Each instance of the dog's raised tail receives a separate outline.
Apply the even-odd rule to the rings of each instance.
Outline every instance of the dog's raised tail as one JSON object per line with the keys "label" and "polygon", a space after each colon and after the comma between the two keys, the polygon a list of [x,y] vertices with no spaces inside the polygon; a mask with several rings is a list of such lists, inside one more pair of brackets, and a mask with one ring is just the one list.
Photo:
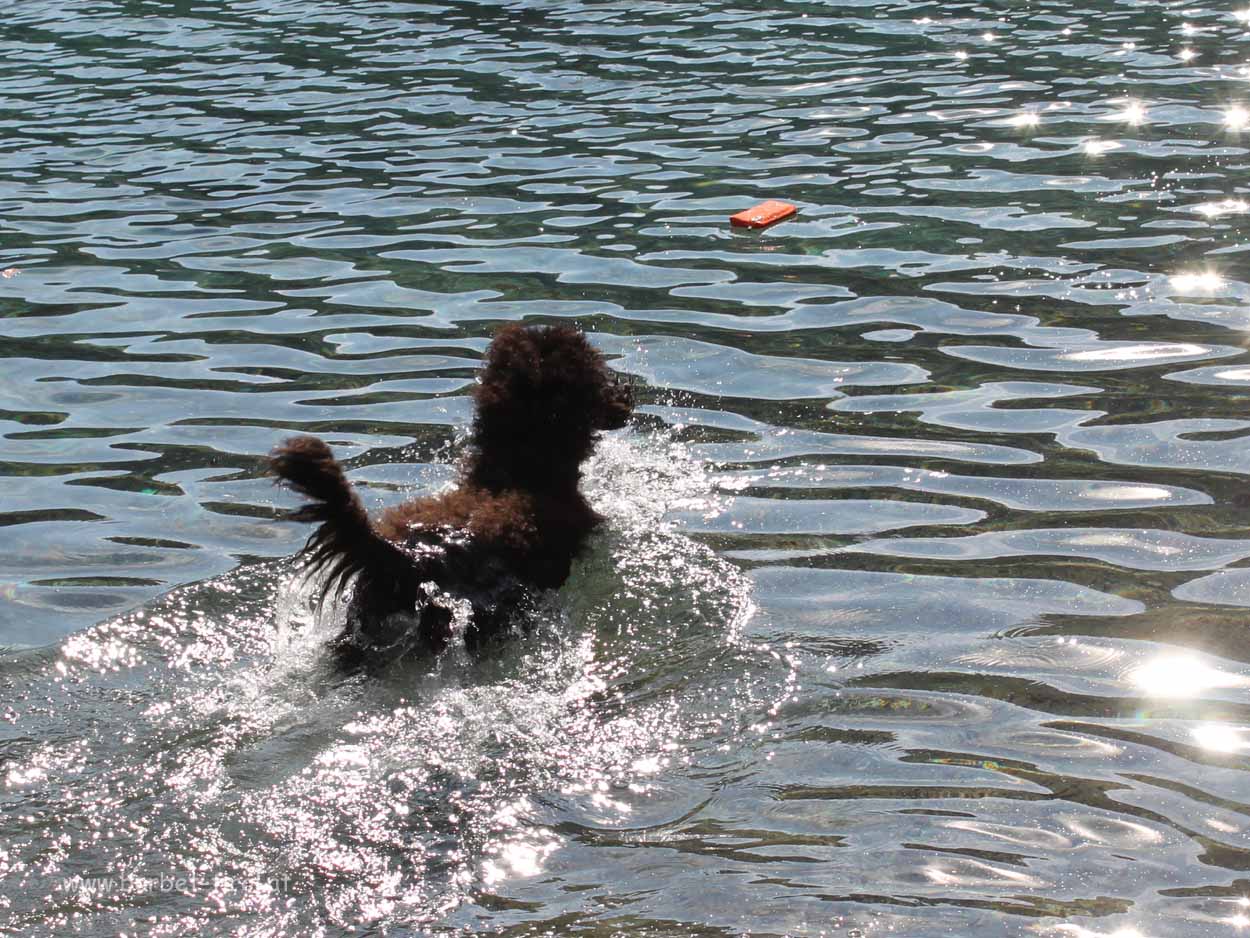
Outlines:
{"label": "dog's raised tail", "polygon": [[306,563],[311,570],[326,575],[322,587],[323,595],[339,592],[354,574],[367,570],[373,575],[400,575],[412,564],[400,548],[379,535],[371,525],[367,512],[328,445],[313,436],[297,436],[286,440],[270,454],[270,471],[283,483],[308,499],[308,503],[286,515],[286,520],[314,523],[320,525],[310,536],[303,550]]}

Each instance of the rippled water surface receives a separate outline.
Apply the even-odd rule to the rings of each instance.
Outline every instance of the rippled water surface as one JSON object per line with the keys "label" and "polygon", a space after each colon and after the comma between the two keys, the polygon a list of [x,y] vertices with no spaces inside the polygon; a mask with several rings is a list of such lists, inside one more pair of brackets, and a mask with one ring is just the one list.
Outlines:
{"label": "rippled water surface", "polygon": [[[1250,10],[1200,2],[629,2],[574,0],[492,2],[24,0],[0,22],[0,525],[0,928],[21,934],[450,934],[644,936],[1233,936],[1250,929],[1250,361],[1243,350],[1250,321]],[[306,532],[274,518],[293,501],[263,477],[263,456],[284,434],[315,431],[333,442],[374,508],[447,484],[463,439],[473,372],[496,325],[575,320],[639,387],[640,416],[601,447],[586,487],[610,522],[529,633],[491,655],[405,663],[372,680],[335,676],[319,653],[337,610],[315,614],[289,560]],[[796,202],[798,218],[760,233],[730,229],[726,216],[768,197]]]}

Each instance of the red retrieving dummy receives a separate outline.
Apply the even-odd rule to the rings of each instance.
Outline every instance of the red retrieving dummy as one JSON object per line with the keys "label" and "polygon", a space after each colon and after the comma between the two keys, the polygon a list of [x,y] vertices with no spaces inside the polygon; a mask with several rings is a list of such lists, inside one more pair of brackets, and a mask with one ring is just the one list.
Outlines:
{"label": "red retrieving dummy", "polygon": [[780,201],[770,200],[739,213],[731,216],[730,220],[732,225],[742,227],[763,228],[795,214],[797,210],[795,205]]}

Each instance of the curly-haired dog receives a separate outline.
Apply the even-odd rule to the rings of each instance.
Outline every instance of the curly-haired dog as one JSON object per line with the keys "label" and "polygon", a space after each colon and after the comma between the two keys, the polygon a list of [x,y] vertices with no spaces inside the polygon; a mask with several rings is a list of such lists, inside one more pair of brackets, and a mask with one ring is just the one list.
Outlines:
{"label": "curly-haired dog", "polygon": [[490,345],[474,396],[476,405],[468,451],[457,487],[440,495],[404,501],[371,521],[327,444],[312,436],[287,439],[270,455],[271,472],[310,501],[287,518],[319,524],[301,552],[310,568],[324,575],[322,590],[335,595],[355,578],[345,626],[332,645],[342,665],[382,664],[412,650],[436,653],[449,644],[455,610],[468,611],[465,639],[471,645],[503,632],[533,590],[561,586],[588,535],[602,520],[580,492],[581,465],[592,453],[600,431],[623,427],[632,410],[632,389],[617,378],[581,332],[568,326],[501,327]]}

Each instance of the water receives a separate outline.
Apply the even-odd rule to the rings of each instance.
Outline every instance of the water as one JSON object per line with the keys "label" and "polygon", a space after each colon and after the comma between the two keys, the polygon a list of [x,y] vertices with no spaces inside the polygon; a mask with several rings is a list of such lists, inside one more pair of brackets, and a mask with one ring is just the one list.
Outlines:
{"label": "water", "polygon": [[[0,576],[0,928],[24,934],[904,935],[1234,936],[1250,925],[1250,526],[1246,514],[1250,184],[1250,14],[1234,4],[797,2],[229,3],[26,1],[0,24],[0,268],[20,271],[0,280],[0,517],[8,535]],[[412,662],[371,681],[336,677],[319,653],[334,612],[316,618],[288,560],[306,532],[273,520],[292,501],[263,478],[263,456],[284,434],[308,430],[331,439],[375,508],[448,481],[469,412],[465,391],[495,323],[576,320],[640,387],[639,420],[608,440],[588,473],[588,492],[611,520],[531,633],[497,656]],[[762,233],[731,230],[726,216],[770,196],[796,202],[798,219]]]}

